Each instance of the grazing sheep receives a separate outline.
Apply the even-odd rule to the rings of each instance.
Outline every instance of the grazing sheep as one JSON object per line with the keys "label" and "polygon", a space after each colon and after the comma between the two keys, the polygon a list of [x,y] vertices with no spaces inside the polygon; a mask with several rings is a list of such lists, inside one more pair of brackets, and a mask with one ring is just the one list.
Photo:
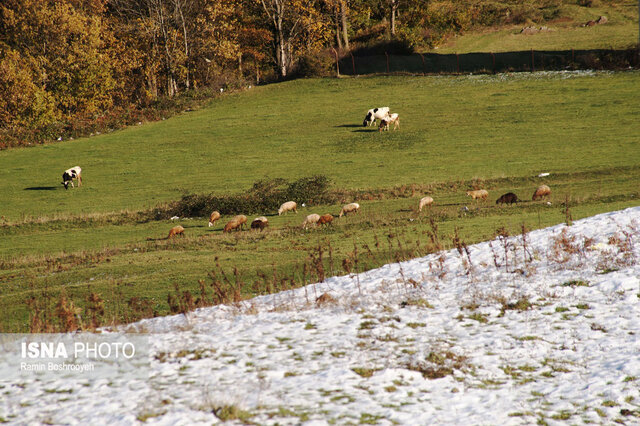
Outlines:
{"label": "grazing sheep", "polygon": [[81,169],[78,165],[74,167],[67,170],[63,173],[62,178],[63,182],[60,183],[64,185],[65,189],[68,189],[69,182],[73,188],[74,187],[73,180],[75,178],[78,182],[78,186],[80,187],[82,183],[81,173]]}
{"label": "grazing sheep", "polygon": [[511,204],[516,203],[520,201],[517,196],[517,195],[511,192],[510,192],[503,195],[496,200],[496,204]]}
{"label": "grazing sheep", "polygon": [[208,225],[210,227],[214,226],[214,223],[221,218],[221,214],[217,211],[215,211],[211,213]]}
{"label": "grazing sheep", "polygon": [[285,212],[293,210],[296,214],[297,212],[297,203],[293,201],[290,201],[283,203],[280,207],[278,211],[278,215],[280,215]]}
{"label": "grazing sheep", "polygon": [[184,229],[182,226],[178,225],[171,229],[167,237],[167,239],[169,239],[175,236],[180,235],[184,236]]}
{"label": "grazing sheep", "polygon": [[379,131],[381,132],[384,130],[388,131],[389,130],[389,126],[392,122],[394,125],[394,130],[395,130],[400,127],[399,126],[399,114],[397,113],[393,113],[382,119],[381,120],[379,127]]}
{"label": "grazing sheep", "polygon": [[305,229],[310,225],[316,225],[320,219],[320,215],[316,214],[309,214],[305,219],[302,225],[302,228]]}
{"label": "grazing sheep", "polygon": [[321,225],[327,224],[331,224],[334,218],[331,214],[325,214],[319,217],[318,224]]}
{"label": "grazing sheep", "polygon": [[351,204],[344,205],[339,215],[339,217],[341,217],[349,213],[356,213],[358,212],[360,207],[358,203],[349,203]]}
{"label": "grazing sheep", "polygon": [[540,185],[535,191],[532,197],[532,200],[535,201],[542,198],[546,198],[550,196],[551,192],[551,190],[549,186],[545,185]]}
{"label": "grazing sheep", "polygon": [[367,113],[363,122],[363,126],[370,126],[374,124],[377,119],[382,119],[386,117],[389,113],[389,107],[382,107],[370,109]]}
{"label": "grazing sheep", "polygon": [[486,200],[488,196],[488,191],[481,189],[482,190],[477,190],[467,191],[467,195],[472,197],[472,199],[476,200],[479,198],[483,200]]}
{"label": "grazing sheep", "polygon": [[421,212],[423,208],[423,207],[432,205],[434,201],[432,197],[428,196],[424,196],[426,197],[421,198],[419,202],[419,210],[417,211]]}
{"label": "grazing sheep", "polygon": [[250,225],[251,229],[258,229],[262,230],[266,227],[268,226],[268,220],[266,217],[262,216],[254,219]]}
{"label": "grazing sheep", "polygon": [[242,229],[243,224],[247,222],[247,217],[244,215],[237,215],[228,222],[225,226],[223,232],[230,232],[235,229],[239,229],[238,228]]}

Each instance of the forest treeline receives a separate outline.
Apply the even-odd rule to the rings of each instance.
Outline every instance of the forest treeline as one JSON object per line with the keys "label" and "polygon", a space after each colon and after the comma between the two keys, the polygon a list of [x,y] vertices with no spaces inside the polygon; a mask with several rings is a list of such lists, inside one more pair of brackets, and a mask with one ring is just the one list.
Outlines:
{"label": "forest treeline", "polygon": [[561,0],[3,0],[0,5],[0,149],[120,127],[180,107],[182,99],[219,90],[304,75],[322,75],[330,70],[334,56],[358,48],[365,49],[383,42],[390,48],[409,50],[417,46],[435,46],[449,34],[462,32],[473,27],[544,21],[558,16]]}

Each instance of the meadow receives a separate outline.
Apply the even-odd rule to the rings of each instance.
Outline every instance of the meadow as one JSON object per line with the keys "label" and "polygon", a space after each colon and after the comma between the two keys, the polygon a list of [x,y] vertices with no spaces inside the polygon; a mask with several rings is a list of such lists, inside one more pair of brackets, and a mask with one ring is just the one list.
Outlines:
{"label": "meadow", "polygon": [[[618,73],[548,73],[466,76],[381,76],[364,78],[299,80],[250,88],[218,98],[206,107],[162,121],[86,138],[0,152],[0,287],[0,331],[29,331],[28,297],[36,297],[54,313],[62,292],[81,310],[91,292],[99,295],[104,306],[103,322],[124,321],[171,312],[168,295],[198,294],[203,285],[211,291],[217,279],[245,297],[298,285],[332,275],[360,270],[454,246],[456,240],[470,243],[492,238],[498,232],[520,233],[523,225],[531,229],[640,204],[640,132],[638,92],[640,73],[633,71]],[[360,214],[335,220],[331,227],[302,231],[299,226],[307,213],[339,213],[340,203],[319,206],[310,202],[297,213],[278,217],[276,212],[244,212],[248,215],[267,215],[271,224],[266,232],[221,233],[228,216],[209,229],[206,218],[154,219],[144,213],[187,194],[237,194],[248,190],[257,180],[279,178],[291,180],[314,175],[326,175],[344,202],[357,200],[362,206]],[[401,129],[383,133],[361,126],[367,108],[386,105],[401,116]],[[83,168],[83,186],[65,191],[60,183],[62,171],[77,164]],[[554,190],[550,202],[530,202],[534,188],[544,182]],[[525,202],[511,206],[495,206],[496,198],[512,190]],[[473,202],[464,192],[478,186],[490,190],[488,202]],[[420,197],[427,194],[436,199],[434,207],[419,214],[415,211]],[[170,228],[178,222],[186,228],[185,238],[164,240]]]}
{"label": "meadow", "polygon": [[[592,7],[582,7],[577,4],[562,4],[559,17],[545,24],[548,30],[529,35],[520,33],[527,24],[499,27],[485,27],[450,38],[445,44],[431,50],[435,53],[505,52],[527,50],[552,51],[556,50],[565,51],[573,49],[625,49],[637,46],[638,40],[638,6],[636,1],[624,1],[615,3],[595,2]],[[582,27],[586,22],[597,19],[601,16],[606,16],[608,20],[607,24],[590,27]],[[542,25],[528,24],[539,29]]]}

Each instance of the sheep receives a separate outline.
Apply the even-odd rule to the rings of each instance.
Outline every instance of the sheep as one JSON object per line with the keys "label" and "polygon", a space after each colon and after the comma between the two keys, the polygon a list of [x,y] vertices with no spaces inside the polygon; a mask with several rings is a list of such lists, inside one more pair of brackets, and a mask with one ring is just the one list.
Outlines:
{"label": "sheep", "polygon": [[393,113],[382,119],[381,120],[379,127],[379,131],[381,132],[384,130],[388,131],[389,130],[389,126],[392,122],[394,125],[394,130],[395,130],[400,127],[399,120],[399,114],[397,113]]}
{"label": "sheep", "polygon": [[214,223],[221,218],[221,214],[217,211],[215,211],[211,213],[208,225],[210,227],[214,226]]}
{"label": "sheep", "polygon": [[284,203],[283,203],[278,210],[278,215],[280,215],[285,212],[293,210],[296,214],[297,212],[297,203],[293,201],[289,201]]}
{"label": "sheep", "polygon": [[341,217],[349,213],[356,213],[358,212],[360,207],[358,203],[349,203],[351,204],[344,205],[339,215],[339,217]]}
{"label": "sheep", "polygon": [[250,225],[251,229],[258,229],[262,230],[266,227],[268,226],[268,220],[266,217],[262,216],[254,219]]}
{"label": "sheep", "polygon": [[373,125],[377,119],[382,119],[389,115],[389,107],[381,107],[377,108],[370,109],[367,113],[363,122],[363,126],[365,127]]}
{"label": "sheep", "polygon": [[167,237],[167,239],[169,239],[175,236],[180,235],[184,236],[184,230],[185,230],[182,226],[178,225],[171,229]]}
{"label": "sheep", "polygon": [[546,198],[550,196],[551,192],[551,190],[549,186],[545,185],[540,185],[535,191],[532,197],[532,200],[535,201],[542,198]]}
{"label": "sheep", "polygon": [[237,215],[228,222],[225,226],[223,232],[230,232],[235,229],[239,229],[238,228],[242,229],[243,224],[247,222],[247,217],[244,215]]}
{"label": "sheep", "polygon": [[314,213],[307,216],[304,221],[301,228],[305,229],[310,225],[316,225],[320,219],[320,215]]}
{"label": "sheep", "polygon": [[520,201],[517,196],[517,195],[511,192],[504,194],[496,200],[496,204],[511,204],[516,203]]}
{"label": "sheep", "polygon": [[481,189],[482,190],[477,190],[467,191],[467,195],[472,197],[472,199],[476,200],[479,198],[483,200],[486,200],[488,196],[488,191]]}
{"label": "sheep", "polygon": [[419,207],[418,211],[421,212],[424,206],[431,206],[433,203],[433,198],[429,196],[424,196],[426,197],[421,198],[419,202]]}
{"label": "sheep", "polygon": [[82,183],[81,173],[81,169],[78,165],[74,167],[69,169],[64,172],[62,176],[62,180],[61,184],[64,185],[65,189],[68,189],[69,182],[71,185],[74,188],[73,179],[76,179],[78,182],[78,186],[80,187]]}
{"label": "sheep", "polygon": [[331,224],[334,218],[331,214],[325,214],[319,217],[318,224],[321,225],[327,224]]}

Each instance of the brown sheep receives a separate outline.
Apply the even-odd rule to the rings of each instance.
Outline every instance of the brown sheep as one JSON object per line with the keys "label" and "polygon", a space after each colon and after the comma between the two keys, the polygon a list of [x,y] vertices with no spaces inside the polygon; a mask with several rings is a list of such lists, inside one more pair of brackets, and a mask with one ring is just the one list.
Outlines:
{"label": "brown sheep", "polygon": [[419,210],[417,211],[421,212],[423,208],[423,207],[432,205],[434,201],[432,197],[428,196],[424,196],[419,202]]}
{"label": "brown sheep", "polygon": [[171,229],[167,237],[167,239],[169,239],[175,236],[180,235],[184,236],[184,230],[185,230],[182,226],[178,225]]}
{"label": "brown sheep", "polygon": [[223,232],[231,232],[231,231],[239,228],[242,229],[242,227],[247,221],[247,217],[244,215],[237,215],[230,221],[225,225]]}
{"label": "brown sheep", "polygon": [[266,227],[268,226],[268,220],[266,217],[262,216],[263,217],[258,217],[254,219],[250,225],[251,229],[258,229],[262,230]]}
{"label": "brown sheep", "polygon": [[221,214],[217,211],[215,211],[211,213],[209,221],[209,227],[214,226],[214,223],[221,218]]}
{"label": "brown sheep", "polygon": [[483,189],[479,189],[481,190],[477,190],[467,191],[467,195],[472,197],[472,199],[476,200],[479,198],[483,200],[486,200],[488,196],[488,191],[487,191]]}
{"label": "brown sheep", "polygon": [[520,201],[517,196],[516,194],[510,192],[503,195],[496,200],[496,204],[511,204],[516,203]]}
{"label": "brown sheep", "polygon": [[341,217],[349,213],[356,213],[358,212],[360,207],[358,203],[349,203],[351,204],[344,205],[339,215],[339,217]]}
{"label": "brown sheep", "polygon": [[542,198],[546,198],[550,196],[551,192],[551,190],[549,186],[545,185],[540,185],[535,191],[532,197],[532,200],[535,201]]}
{"label": "brown sheep", "polygon": [[317,223],[320,225],[329,224],[331,224],[334,218],[331,214],[325,214],[321,216],[320,217]]}

